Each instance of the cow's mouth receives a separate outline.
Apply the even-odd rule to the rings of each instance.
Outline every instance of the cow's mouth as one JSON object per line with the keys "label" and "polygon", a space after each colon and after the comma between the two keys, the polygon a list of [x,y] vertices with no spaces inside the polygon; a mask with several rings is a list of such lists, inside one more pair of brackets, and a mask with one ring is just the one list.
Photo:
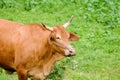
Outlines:
{"label": "cow's mouth", "polygon": [[71,57],[76,55],[72,55],[70,54],[65,57]]}

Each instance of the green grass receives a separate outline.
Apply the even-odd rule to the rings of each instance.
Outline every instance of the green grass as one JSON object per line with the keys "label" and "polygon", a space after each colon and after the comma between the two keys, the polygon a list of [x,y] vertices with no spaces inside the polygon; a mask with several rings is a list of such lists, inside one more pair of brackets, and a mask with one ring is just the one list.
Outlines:
{"label": "green grass", "polygon": [[[0,0],[0,18],[1,18],[18,22],[27,23],[44,23],[47,25],[52,26],[56,24],[60,24],[60,25],[64,24],[73,14],[75,17],[72,23],[67,30],[72,31],[80,36],[80,41],[72,43],[71,44],[75,47],[76,51],[76,56],[70,58],[66,58],[56,63],[56,64],[52,72],[47,78],[47,80],[119,80],[120,78],[120,1],[118,0]],[[17,76],[15,72],[13,75],[9,75],[4,72],[4,71],[0,69],[0,80],[17,80]]]}

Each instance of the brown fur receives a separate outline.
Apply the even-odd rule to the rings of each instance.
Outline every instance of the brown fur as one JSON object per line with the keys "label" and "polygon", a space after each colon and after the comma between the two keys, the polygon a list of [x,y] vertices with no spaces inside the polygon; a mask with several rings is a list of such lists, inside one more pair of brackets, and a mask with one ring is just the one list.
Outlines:
{"label": "brown fur", "polygon": [[[9,21],[0,19],[0,67],[1,67],[10,72],[12,72],[16,71],[18,74],[19,80],[27,80],[28,77],[30,77],[34,80],[44,80],[45,78],[50,72],[55,62],[65,57],[64,54],[64,49],[60,48],[61,47],[55,46],[52,42],[52,37],[54,41],[64,46],[70,45],[69,44],[68,34],[63,27],[59,26],[55,26],[54,29],[54,31],[50,31],[45,28],[44,26],[36,24],[29,24],[27,25],[19,23]],[[61,35],[62,39],[63,37],[63,41],[56,40],[56,37],[54,37],[58,34]],[[76,36],[73,37],[75,37],[74,40],[79,40],[80,39]],[[71,38],[70,36],[71,40],[73,40],[72,38]]]}

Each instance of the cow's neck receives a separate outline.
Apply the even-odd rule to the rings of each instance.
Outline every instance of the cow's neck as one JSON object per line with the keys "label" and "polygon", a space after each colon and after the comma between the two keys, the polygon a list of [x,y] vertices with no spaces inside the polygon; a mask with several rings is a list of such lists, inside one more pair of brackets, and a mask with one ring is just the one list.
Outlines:
{"label": "cow's neck", "polygon": [[[55,52],[55,49],[54,51],[52,47],[49,43],[48,41],[47,43],[44,43],[46,44],[42,46],[43,52],[42,50],[42,55],[40,54],[38,58],[40,59],[37,61],[40,61],[39,66],[39,67],[43,67],[41,68],[42,70],[42,72],[44,76],[47,76],[51,71],[56,61],[60,60],[65,57],[60,54]],[[41,54],[41,51],[40,52]]]}
{"label": "cow's neck", "polygon": [[49,48],[48,51],[49,49],[48,53],[50,54],[47,54],[46,59],[46,64],[45,62],[43,66],[44,70],[44,75],[47,76],[51,71],[56,61],[58,61],[62,59],[63,57],[64,59],[64,56],[58,53],[54,52],[53,51],[53,50]]}

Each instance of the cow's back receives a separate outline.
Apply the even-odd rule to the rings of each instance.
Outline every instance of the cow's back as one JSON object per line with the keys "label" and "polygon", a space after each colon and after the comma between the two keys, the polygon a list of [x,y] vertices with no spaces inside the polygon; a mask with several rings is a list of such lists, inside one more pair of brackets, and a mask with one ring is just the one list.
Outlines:
{"label": "cow's back", "polygon": [[8,43],[11,39],[12,41],[12,37],[13,39],[15,35],[16,37],[16,33],[17,35],[18,33],[17,29],[21,26],[23,25],[23,24],[15,22],[5,20],[1,19],[0,20],[0,40],[7,41]]}

